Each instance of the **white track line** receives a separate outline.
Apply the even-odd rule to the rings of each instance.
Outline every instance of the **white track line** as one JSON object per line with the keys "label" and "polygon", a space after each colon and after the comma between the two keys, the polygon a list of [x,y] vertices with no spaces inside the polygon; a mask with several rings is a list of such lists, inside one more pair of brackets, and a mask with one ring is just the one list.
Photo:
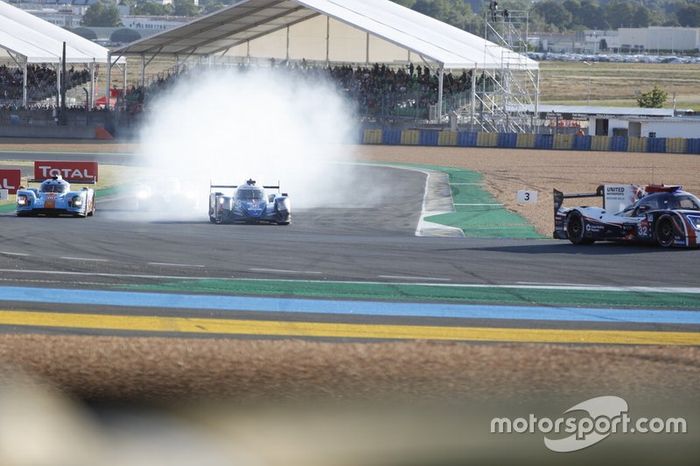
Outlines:
{"label": "white track line", "polygon": [[146,264],[156,266],[177,267],[185,267],[200,268],[204,268],[205,266],[206,265],[192,264],[171,263],[161,262],[149,262]]}
{"label": "white track line", "polygon": [[0,254],[4,255],[13,256],[25,257],[30,255],[31,254],[25,253],[21,253],[4,251],[0,251]]}
{"label": "white track line", "polygon": [[403,280],[417,280],[440,281],[450,281],[452,280],[447,278],[431,277],[410,276],[390,275],[378,275],[378,278],[396,279]]}
{"label": "white track line", "polygon": [[323,272],[315,271],[304,271],[294,270],[282,269],[260,268],[249,268],[250,271],[255,272],[263,272],[278,273],[301,274],[320,274]]}
{"label": "white track line", "polygon": [[454,203],[455,206],[503,206],[503,204],[499,203]]}
{"label": "white track line", "polygon": [[[238,281],[262,281],[267,282],[272,281],[335,284],[373,284],[377,285],[406,284],[398,282],[366,281],[334,280],[307,280],[285,279],[269,279],[226,277],[200,277],[144,274],[131,274],[88,272],[32,270],[0,269],[0,273],[48,275],[79,276],[125,278],[162,279],[185,280],[215,280]],[[436,283],[411,283],[418,286],[465,288],[487,288],[520,289],[563,290],[600,291],[644,292],[653,293],[677,293],[700,294],[700,287],[680,287],[626,286],[586,285],[534,285],[500,284]]]}
{"label": "white track line", "polygon": [[108,262],[108,259],[98,258],[87,258],[75,257],[67,256],[63,256],[59,259],[66,260],[82,261],[95,262]]}

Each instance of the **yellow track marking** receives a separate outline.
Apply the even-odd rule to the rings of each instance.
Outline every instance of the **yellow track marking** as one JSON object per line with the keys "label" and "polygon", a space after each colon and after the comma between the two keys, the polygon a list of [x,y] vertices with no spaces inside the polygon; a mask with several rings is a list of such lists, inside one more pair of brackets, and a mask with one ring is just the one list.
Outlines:
{"label": "yellow track marking", "polygon": [[576,330],[474,327],[332,323],[248,320],[207,318],[111,315],[0,310],[0,325],[127,331],[167,332],[201,334],[306,337],[350,338],[369,339],[423,339],[430,340],[565,343],[632,344],[657,345],[700,345],[700,332],[629,331],[625,330]]}

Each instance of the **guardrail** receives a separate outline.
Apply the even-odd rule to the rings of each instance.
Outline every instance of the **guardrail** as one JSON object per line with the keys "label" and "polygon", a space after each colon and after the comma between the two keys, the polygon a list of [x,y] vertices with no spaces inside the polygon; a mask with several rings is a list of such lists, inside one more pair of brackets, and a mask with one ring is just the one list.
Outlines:
{"label": "guardrail", "polygon": [[398,145],[512,148],[596,151],[670,153],[700,154],[700,138],[658,138],[607,136],[583,136],[568,134],[527,134],[451,131],[431,129],[421,129],[370,128],[361,130],[360,138],[361,144],[380,145]]}

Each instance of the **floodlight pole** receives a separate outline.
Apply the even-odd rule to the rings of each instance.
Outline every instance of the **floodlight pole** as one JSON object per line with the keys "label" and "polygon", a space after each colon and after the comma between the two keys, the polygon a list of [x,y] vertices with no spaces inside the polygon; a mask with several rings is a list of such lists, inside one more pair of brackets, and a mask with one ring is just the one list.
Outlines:
{"label": "floodlight pole", "polygon": [[106,109],[110,109],[110,102],[111,94],[110,90],[111,86],[112,58],[111,52],[108,52],[107,59],[108,57],[107,66],[106,88],[105,91],[105,100],[106,98],[105,107]]}
{"label": "floodlight pole", "polygon": [[122,71],[123,77],[123,95],[121,96],[125,97],[126,96],[127,84],[127,61],[125,58]]}
{"label": "floodlight pole", "polygon": [[437,121],[439,124],[442,120],[443,93],[444,89],[443,90],[444,72],[444,66],[441,65],[438,71],[438,96],[437,107],[438,105],[437,114]]}
{"label": "floodlight pole", "polygon": [[60,99],[61,97],[61,79],[60,64],[56,64],[55,67],[56,76],[57,84],[56,107],[56,114],[58,115],[61,103]]}
{"label": "floodlight pole", "polygon": [[66,64],[66,43],[64,40],[62,49],[61,72],[61,76],[59,88],[60,88],[60,106],[59,121],[61,125],[66,125],[66,91],[67,87]]}
{"label": "floodlight pole", "polygon": [[476,100],[476,75],[477,71],[476,66],[472,71],[471,79],[470,100],[470,123],[473,131],[473,126],[475,122]]}
{"label": "floodlight pole", "polygon": [[145,88],[145,80],[146,68],[147,64],[146,61],[145,54],[141,54],[142,63],[141,72],[141,77],[140,84],[142,88]]}
{"label": "floodlight pole", "polygon": [[95,94],[95,61],[93,60],[89,65],[90,78],[89,95],[89,109],[94,108]]}
{"label": "floodlight pole", "polygon": [[26,110],[28,103],[28,65],[26,60],[25,60],[23,68],[23,106]]}

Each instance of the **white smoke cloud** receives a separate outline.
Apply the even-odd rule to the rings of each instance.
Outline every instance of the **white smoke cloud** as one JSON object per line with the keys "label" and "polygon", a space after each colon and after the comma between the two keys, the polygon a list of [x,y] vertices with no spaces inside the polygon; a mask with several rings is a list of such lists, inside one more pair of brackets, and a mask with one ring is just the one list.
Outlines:
{"label": "white smoke cloud", "polygon": [[[281,69],[265,70],[244,71],[207,71],[182,78],[174,86],[149,104],[149,114],[141,132],[141,155],[149,168],[149,177],[164,179],[177,177],[200,197],[206,206],[210,180],[217,184],[240,184],[251,177],[261,184],[281,184],[282,191],[289,193],[295,209],[327,204],[340,191],[353,185],[347,165],[328,162],[350,162],[353,158],[352,147],[346,144],[354,139],[355,129],[352,108],[329,82],[319,79],[307,80]],[[206,208],[202,207],[197,215],[206,216]]]}

